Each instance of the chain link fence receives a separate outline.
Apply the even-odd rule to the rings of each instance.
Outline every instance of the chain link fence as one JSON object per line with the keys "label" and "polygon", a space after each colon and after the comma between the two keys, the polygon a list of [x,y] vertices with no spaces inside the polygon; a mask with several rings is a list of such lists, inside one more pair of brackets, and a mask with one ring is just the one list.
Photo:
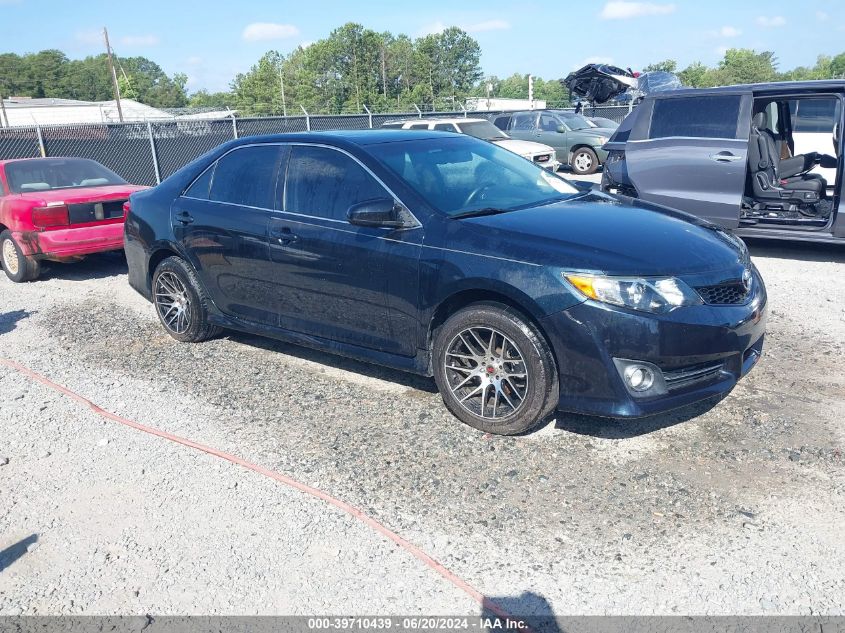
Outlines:
{"label": "chain link fence", "polygon": [[[503,111],[478,111],[426,112],[421,109],[417,112],[377,113],[274,117],[155,121],[116,124],[112,123],[36,126],[0,128],[0,159],[36,158],[41,156],[90,158],[110,168],[131,183],[153,186],[203,154],[229,140],[251,136],[297,132],[379,128],[384,122],[424,116],[451,117],[481,117],[491,119]],[[600,116],[620,122],[630,112],[627,106],[584,108],[585,116]]]}

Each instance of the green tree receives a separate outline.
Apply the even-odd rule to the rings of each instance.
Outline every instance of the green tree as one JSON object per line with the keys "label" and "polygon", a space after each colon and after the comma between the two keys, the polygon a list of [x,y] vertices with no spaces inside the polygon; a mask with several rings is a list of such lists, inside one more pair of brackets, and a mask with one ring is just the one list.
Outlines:
{"label": "green tree", "polygon": [[773,52],[765,51],[759,53],[750,49],[729,49],[725,54],[724,58],[718,65],[718,74],[714,75],[720,82],[726,85],[767,82],[775,80],[777,76],[777,62]]}
{"label": "green tree", "polygon": [[671,58],[666,60],[650,64],[643,68],[643,72],[649,72],[660,71],[674,73],[677,71],[677,62]]}
{"label": "green tree", "polygon": [[700,62],[695,61],[677,74],[683,85],[690,87],[702,87],[708,70],[706,66]]}

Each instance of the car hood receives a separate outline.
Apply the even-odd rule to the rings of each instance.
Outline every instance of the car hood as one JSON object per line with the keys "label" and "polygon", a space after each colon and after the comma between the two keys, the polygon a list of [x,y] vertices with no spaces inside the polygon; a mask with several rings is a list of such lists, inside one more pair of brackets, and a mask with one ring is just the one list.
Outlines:
{"label": "car hood", "polygon": [[117,198],[128,198],[130,194],[148,187],[125,184],[123,185],[116,185],[74,188],[27,192],[16,195],[23,200],[29,200],[46,203],[58,203],[72,204],[103,200],[113,200]]}
{"label": "car hood", "polygon": [[631,201],[592,190],[557,203],[494,215],[452,220],[449,242],[451,248],[576,271],[590,271],[614,275],[664,276],[702,274],[742,267],[747,264],[747,252],[738,240],[729,236],[716,226],[684,213],[638,201]]}
{"label": "car hood", "polygon": [[549,153],[554,152],[553,148],[547,145],[535,142],[513,139],[502,139],[493,141],[495,144],[515,153],[522,155],[528,154]]}

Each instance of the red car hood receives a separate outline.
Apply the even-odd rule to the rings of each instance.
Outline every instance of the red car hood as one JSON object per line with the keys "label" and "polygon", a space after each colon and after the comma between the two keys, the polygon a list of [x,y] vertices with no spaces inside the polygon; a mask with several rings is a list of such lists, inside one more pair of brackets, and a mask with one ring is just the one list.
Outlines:
{"label": "red car hood", "polygon": [[127,184],[123,185],[100,186],[28,192],[17,194],[23,200],[39,201],[44,203],[59,202],[70,204],[106,200],[111,200],[123,198],[128,198],[130,194],[149,187]]}

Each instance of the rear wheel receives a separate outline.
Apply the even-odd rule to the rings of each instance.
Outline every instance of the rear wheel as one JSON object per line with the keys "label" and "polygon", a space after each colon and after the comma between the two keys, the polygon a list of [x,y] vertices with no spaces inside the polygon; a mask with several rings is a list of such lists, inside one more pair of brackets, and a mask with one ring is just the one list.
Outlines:
{"label": "rear wheel", "polygon": [[434,345],[435,381],[448,409],[463,422],[485,432],[507,435],[523,433],[535,427],[551,413],[557,404],[558,392],[556,369],[552,355],[543,337],[523,316],[508,306],[496,303],[473,304],[455,313],[437,332]]}
{"label": "rear wheel", "polygon": [[598,158],[594,150],[588,147],[581,147],[574,151],[572,157],[571,166],[573,173],[580,175],[586,175],[594,173],[597,169],[599,165]]}
{"label": "rear wheel", "polygon": [[153,299],[160,322],[171,337],[182,342],[201,342],[219,334],[222,329],[209,323],[208,318],[208,301],[194,272],[180,257],[170,257],[161,262],[153,275]]}
{"label": "rear wheel", "polygon": [[14,239],[10,231],[6,230],[0,233],[0,259],[2,259],[2,266],[8,278],[12,281],[18,283],[35,280],[40,275],[40,265],[39,261],[29,256],[25,256],[20,247]]}

